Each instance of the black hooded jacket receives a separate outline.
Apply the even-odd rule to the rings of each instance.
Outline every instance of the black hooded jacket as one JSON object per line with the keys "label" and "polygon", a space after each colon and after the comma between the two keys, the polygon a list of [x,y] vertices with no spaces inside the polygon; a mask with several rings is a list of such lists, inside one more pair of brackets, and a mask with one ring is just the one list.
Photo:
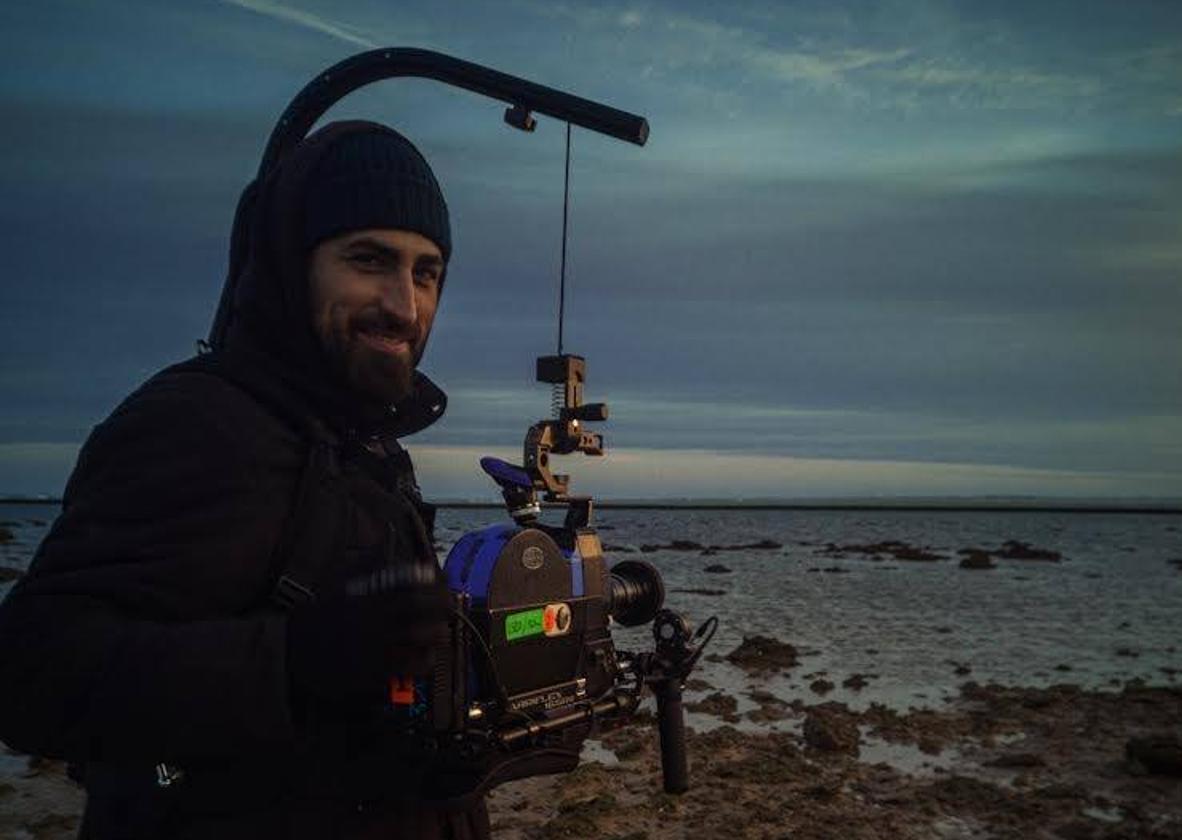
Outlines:
{"label": "black hooded jacket", "polygon": [[[312,333],[299,213],[301,191],[310,168],[336,137],[374,125],[337,122],[309,137],[260,189],[253,217],[253,231],[230,334],[213,359],[184,362],[152,377],[91,432],[65,491],[63,509],[26,574],[0,608],[0,737],[14,748],[83,765],[89,796],[82,837],[482,837],[489,831],[482,803],[451,809],[424,805],[418,775],[381,744],[368,720],[351,709],[302,706],[293,695],[285,663],[287,614],[271,604],[277,580],[288,565],[297,494],[315,437],[332,442],[342,465],[339,550],[308,583],[314,588],[378,566],[391,556],[434,560],[430,535],[433,510],[419,500],[413,472],[396,439],[436,420],[446,404],[442,392],[418,373],[414,396],[398,406],[366,405],[335,379]],[[156,784],[155,768],[164,763],[186,774],[167,789]],[[384,499],[377,508],[361,497]]]}

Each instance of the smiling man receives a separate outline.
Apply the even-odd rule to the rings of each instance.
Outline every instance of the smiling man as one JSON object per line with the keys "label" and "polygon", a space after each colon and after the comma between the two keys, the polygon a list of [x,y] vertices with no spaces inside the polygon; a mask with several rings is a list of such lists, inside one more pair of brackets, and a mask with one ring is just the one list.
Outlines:
{"label": "smiling man", "polygon": [[399,133],[369,122],[332,123],[305,139],[257,189],[249,216],[248,249],[224,346],[153,376],[92,431],[66,489],[63,510],[26,575],[0,609],[0,737],[16,748],[73,762],[89,792],[82,838],[475,838],[488,836],[488,818],[480,794],[439,801],[423,746],[390,721],[389,679],[430,675],[451,616],[433,547],[433,509],[421,500],[411,462],[398,440],[439,419],[446,397],[417,367],[427,345],[451,254],[450,223],[441,189],[422,155]]}

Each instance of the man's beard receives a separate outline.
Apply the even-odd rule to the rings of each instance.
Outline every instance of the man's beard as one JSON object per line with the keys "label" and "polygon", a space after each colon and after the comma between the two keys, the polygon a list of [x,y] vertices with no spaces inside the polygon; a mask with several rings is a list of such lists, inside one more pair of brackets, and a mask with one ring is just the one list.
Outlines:
{"label": "man's beard", "polygon": [[409,348],[403,351],[391,352],[370,345],[361,335],[365,325],[351,324],[343,345],[339,344],[332,349],[333,363],[345,383],[356,393],[369,401],[384,405],[394,405],[412,395],[415,370],[422,355],[423,341],[412,335],[399,336],[408,342]]}
{"label": "man's beard", "polygon": [[345,379],[353,389],[371,400],[386,405],[396,404],[413,393],[413,378],[419,356],[412,351],[394,354],[385,353],[360,343],[355,338],[346,354]]}

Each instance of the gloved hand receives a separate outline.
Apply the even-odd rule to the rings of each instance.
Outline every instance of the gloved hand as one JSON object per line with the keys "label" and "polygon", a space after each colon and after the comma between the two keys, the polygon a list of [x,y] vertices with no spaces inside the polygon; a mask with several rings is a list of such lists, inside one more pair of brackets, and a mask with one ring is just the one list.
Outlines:
{"label": "gloved hand", "polygon": [[398,563],[346,581],[338,590],[318,595],[317,599],[290,612],[287,627],[287,671],[293,688],[309,696],[337,700],[379,700],[384,697],[391,677],[428,674],[433,661],[433,649],[446,640],[451,601],[438,567],[431,563]]}

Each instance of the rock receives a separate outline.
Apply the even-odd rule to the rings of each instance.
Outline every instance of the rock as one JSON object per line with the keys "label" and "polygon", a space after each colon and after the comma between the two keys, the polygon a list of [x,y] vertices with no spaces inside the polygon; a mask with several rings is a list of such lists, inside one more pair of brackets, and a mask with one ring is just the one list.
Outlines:
{"label": "rock", "polygon": [[15,534],[8,526],[0,526],[0,544],[5,544],[15,540]]}
{"label": "rock", "polygon": [[815,693],[823,695],[833,690],[835,686],[834,683],[826,679],[820,678],[810,683],[810,689]]}
{"label": "rock", "polygon": [[940,740],[930,735],[921,735],[918,739],[916,743],[917,748],[923,753],[927,755],[939,755],[942,751],[944,746]]}
{"label": "rock", "polygon": [[707,691],[715,687],[712,684],[705,680],[697,677],[692,677],[687,679],[685,685],[686,690],[693,691]]}
{"label": "rock", "polygon": [[826,703],[812,708],[806,717],[803,726],[803,735],[806,745],[818,751],[842,753],[857,756],[860,752],[859,744],[860,736],[856,717],[842,706],[835,703]]}
{"label": "rock", "polygon": [[927,562],[932,562],[945,559],[942,555],[917,547],[907,547],[893,552],[895,558],[901,560]]}
{"label": "rock", "polygon": [[866,676],[858,673],[855,673],[841,682],[843,687],[856,691],[860,690],[869,684]]}
{"label": "rock", "polygon": [[684,540],[674,540],[667,545],[661,544],[644,544],[639,547],[639,551],[643,553],[653,553],[659,551],[667,550],[683,552],[704,550],[706,547],[701,544],[694,541]]}
{"label": "rock", "polygon": [[738,722],[737,709],[737,700],[733,697],[722,692],[715,692],[696,702],[685,703],[683,708],[687,711],[717,716],[730,723]]}
{"label": "rock", "polygon": [[756,723],[769,723],[783,720],[791,716],[785,705],[768,704],[764,704],[755,709],[750,710],[746,713],[745,717],[749,720]]}
{"label": "rock", "polygon": [[732,547],[737,550],[775,550],[783,547],[781,543],[768,539],[763,539],[755,542]]}
{"label": "rock", "polygon": [[970,569],[993,569],[997,567],[990,555],[982,551],[976,551],[965,554],[959,564],[959,568]]}
{"label": "rock", "polygon": [[756,709],[751,710],[746,713],[747,719],[759,723],[767,723],[782,720],[790,716],[789,704],[768,691],[760,689],[752,689],[747,695],[760,706]]}
{"label": "rock", "polygon": [[1168,561],[1169,564],[1182,571],[1182,558],[1176,558]]}
{"label": "rock", "polygon": [[999,756],[991,760],[984,762],[985,766],[1004,768],[1023,768],[1046,767],[1046,762],[1043,757],[1035,753],[1007,753]]}
{"label": "rock", "polygon": [[1060,553],[1052,550],[1033,547],[1023,542],[1014,540],[1007,540],[1001,548],[991,553],[999,557],[1007,559],[1032,560],[1038,560],[1054,562],[1059,562],[1062,558]]}
{"label": "rock", "polygon": [[4,566],[0,566],[0,582],[8,582],[18,580],[23,576],[23,572],[20,570],[15,568]]}
{"label": "rock", "polygon": [[719,574],[732,573],[732,569],[722,564],[712,564],[704,568],[704,572],[714,574]]}
{"label": "rock", "polygon": [[797,650],[793,645],[759,635],[745,636],[738,647],[726,655],[726,660],[750,672],[755,673],[793,668],[799,664]]}
{"label": "rock", "polygon": [[1115,651],[1115,655],[1121,657],[1134,658],[1138,658],[1140,654],[1138,651],[1128,647],[1120,647]]}
{"label": "rock", "polygon": [[755,702],[761,704],[783,704],[786,703],[773,693],[764,689],[753,689],[748,692],[748,696]]}
{"label": "rock", "polygon": [[636,550],[627,546],[612,544],[605,544],[603,546],[603,550],[607,552],[624,554],[631,553],[635,553]]}
{"label": "rock", "polygon": [[1101,836],[1102,828],[1095,820],[1087,819],[1076,819],[1053,828],[1053,835],[1064,840],[1098,840]]}
{"label": "rock", "polygon": [[700,595],[705,596],[721,596],[726,594],[726,590],[705,588],[681,588],[668,590],[671,592]]}
{"label": "rock", "polygon": [[1176,734],[1161,733],[1131,738],[1126,744],[1125,753],[1128,760],[1136,766],[1151,774],[1177,777],[1182,776],[1182,740]]}
{"label": "rock", "polygon": [[900,560],[923,561],[934,561],[944,559],[942,555],[936,554],[923,548],[916,547],[900,541],[890,540],[877,543],[840,545],[828,543],[821,553],[827,554],[834,557],[840,557],[847,553],[856,553],[874,556],[879,555],[876,559],[881,559],[881,555],[889,554]]}

